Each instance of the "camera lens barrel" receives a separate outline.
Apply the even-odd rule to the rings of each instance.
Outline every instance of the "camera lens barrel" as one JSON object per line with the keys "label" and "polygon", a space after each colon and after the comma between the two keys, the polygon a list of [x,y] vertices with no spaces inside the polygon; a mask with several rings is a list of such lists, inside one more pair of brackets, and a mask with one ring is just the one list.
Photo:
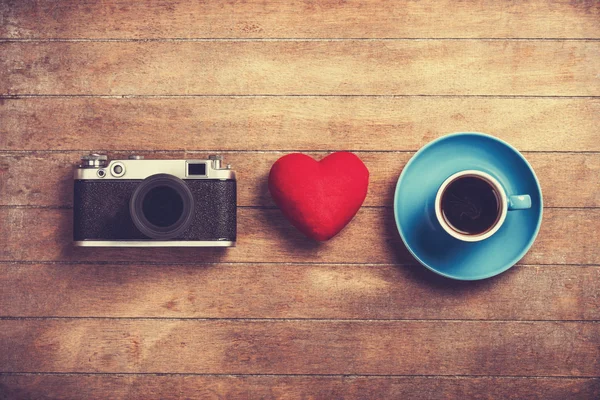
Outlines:
{"label": "camera lens barrel", "polygon": [[153,239],[166,240],[175,238],[183,233],[193,220],[194,208],[194,201],[192,193],[184,181],[172,175],[166,174],[157,174],[144,179],[134,191],[129,204],[130,214],[134,224],[143,234]]}

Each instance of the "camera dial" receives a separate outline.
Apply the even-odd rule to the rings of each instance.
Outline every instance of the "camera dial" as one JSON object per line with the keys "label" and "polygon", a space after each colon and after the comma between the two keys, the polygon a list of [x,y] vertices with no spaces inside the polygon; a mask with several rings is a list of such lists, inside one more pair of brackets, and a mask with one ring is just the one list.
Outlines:
{"label": "camera dial", "polygon": [[213,161],[212,162],[212,168],[215,169],[220,169],[223,158],[223,156],[221,155],[209,155],[209,160]]}
{"label": "camera dial", "polygon": [[124,164],[120,162],[112,163],[111,174],[116,177],[120,177],[124,175],[125,173],[125,166]]}
{"label": "camera dial", "polygon": [[98,168],[106,166],[107,162],[107,156],[95,153],[90,153],[92,154],[85,155],[81,157],[81,163],[80,167],[85,168]]}

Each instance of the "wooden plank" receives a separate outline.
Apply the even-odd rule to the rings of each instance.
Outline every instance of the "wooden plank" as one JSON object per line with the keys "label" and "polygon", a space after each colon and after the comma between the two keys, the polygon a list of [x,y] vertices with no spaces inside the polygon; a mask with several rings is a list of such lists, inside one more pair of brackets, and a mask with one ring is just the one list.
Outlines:
{"label": "wooden plank", "polygon": [[[0,205],[19,205],[72,207],[72,169],[83,153],[67,152],[53,152],[51,153],[20,153],[0,154]],[[544,202],[547,207],[600,207],[600,186],[597,181],[600,174],[600,153],[573,154],[559,153],[526,153],[525,155],[532,165],[543,188]],[[267,177],[274,162],[286,153],[280,152],[258,153],[254,152],[224,153],[225,162],[230,163],[239,174],[238,197],[238,206],[275,207],[267,187]],[[365,162],[370,172],[369,190],[364,206],[391,206],[393,202],[395,184],[402,169],[413,153],[403,152],[355,152]],[[206,158],[209,153],[183,152],[135,152],[144,155],[147,159]],[[129,153],[111,152],[111,158],[127,158]],[[308,153],[316,159],[324,157],[326,153]],[[572,188],[575,183],[580,190],[573,197]]]}
{"label": "wooden plank", "polygon": [[[392,208],[362,208],[351,223],[337,236],[325,243],[315,242],[304,237],[285,220],[278,209],[238,208],[238,238],[237,247],[229,249],[207,249],[181,248],[176,252],[168,248],[147,249],[141,248],[96,249],[92,248],[74,248],[71,243],[72,210],[68,209],[0,208],[0,237],[4,241],[0,249],[0,260],[65,261],[123,261],[175,263],[238,262],[282,262],[345,263],[415,263],[403,245],[397,233]],[[600,209],[546,209],[540,233],[529,253],[521,260],[525,264],[600,264],[600,254],[597,247],[600,242]]]}
{"label": "wooden plank", "polygon": [[598,120],[600,113],[600,99],[546,98],[372,97],[207,97],[175,98],[79,98],[75,97],[0,99],[0,149],[15,150],[257,150],[391,150],[415,151],[430,141],[447,133],[466,131],[485,131],[509,142],[522,151],[600,151]]}
{"label": "wooden plank", "polygon": [[587,322],[379,321],[330,321],[168,320],[36,319],[32,320],[0,320],[0,364],[5,372],[126,372],[268,374],[333,374],[464,375],[597,376],[600,372],[600,324]]}
{"label": "wooden plank", "polygon": [[331,41],[301,41],[112,42],[6,42],[0,43],[0,94],[9,95],[30,94],[91,95],[191,95],[195,94],[222,95],[314,95],[527,95],[600,96],[600,82],[597,77],[597,64],[600,45],[599,41],[455,41],[449,40]]}
{"label": "wooden plank", "polygon": [[475,38],[481,37],[600,38],[599,18],[600,8],[595,0],[578,2],[541,0],[524,2],[517,4],[507,1],[494,1],[456,2],[449,0],[431,2],[415,1],[390,2],[382,1],[321,1],[317,3],[306,1],[219,1],[201,2],[177,1],[165,2],[154,0],[141,2],[109,0],[82,3],[76,0],[45,1],[41,0],[5,2],[0,11],[0,16],[4,22],[0,27],[0,36],[11,38],[195,38],[215,37],[264,38],[299,37],[321,38],[356,37],[374,38],[403,37],[407,38],[422,37]]}
{"label": "wooden plank", "polygon": [[179,375],[57,375],[0,375],[0,398],[45,398],[49,393],[64,400],[87,398],[96,398],[99,393],[112,399],[162,399],[173,398],[198,399],[341,399],[382,399],[387,398],[425,400],[459,400],[479,397],[483,392],[488,398],[517,399],[542,398],[548,400],[591,399],[600,397],[600,381],[595,378],[525,378],[503,377],[430,377],[328,376],[217,376]]}
{"label": "wooden plank", "polygon": [[478,282],[457,282],[442,278],[417,265],[408,266],[260,264],[176,265],[126,265],[0,264],[0,317],[130,317],[209,318],[320,318],[361,319],[467,319],[506,320],[600,320],[600,268],[580,266],[518,266],[495,279]]}

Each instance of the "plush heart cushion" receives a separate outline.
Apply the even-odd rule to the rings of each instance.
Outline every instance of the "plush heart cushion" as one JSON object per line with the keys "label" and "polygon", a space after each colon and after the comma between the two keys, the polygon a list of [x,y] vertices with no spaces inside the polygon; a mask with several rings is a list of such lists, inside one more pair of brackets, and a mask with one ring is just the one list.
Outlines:
{"label": "plush heart cushion", "polygon": [[350,222],[363,203],[367,193],[369,177],[369,171],[362,161],[354,154],[347,152],[336,152],[318,161],[304,154],[295,153],[284,156],[275,162],[271,169],[269,177],[269,190],[276,204],[287,218],[294,226],[308,237],[321,241],[327,240],[334,236]]}

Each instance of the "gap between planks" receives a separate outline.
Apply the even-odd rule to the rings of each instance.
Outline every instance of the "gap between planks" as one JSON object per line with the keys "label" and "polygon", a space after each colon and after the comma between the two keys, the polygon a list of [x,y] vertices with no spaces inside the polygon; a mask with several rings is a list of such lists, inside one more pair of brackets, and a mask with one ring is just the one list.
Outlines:
{"label": "gap between planks", "polygon": [[469,375],[465,374],[459,375],[434,375],[414,374],[410,375],[402,374],[251,374],[209,373],[172,373],[142,372],[118,372],[114,373],[98,372],[6,372],[0,371],[0,376],[107,376],[177,376],[196,376],[219,377],[324,377],[347,378],[411,378],[415,377],[437,379],[483,379],[487,378],[510,379],[518,378],[523,379],[569,379],[587,380],[589,379],[600,380],[600,377],[596,376],[544,375],[529,376],[523,375]]}
{"label": "gap between planks", "polygon": [[522,323],[526,324],[533,323],[580,323],[599,324],[600,320],[593,320],[571,319],[567,320],[557,319],[534,319],[528,320],[506,319],[454,319],[434,318],[430,319],[408,318],[393,318],[389,319],[371,318],[358,318],[354,319],[342,318],[274,318],[216,317],[116,317],[94,316],[38,316],[34,317],[26,316],[0,316],[0,321],[43,320],[123,320],[146,321],[183,321],[206,322],[218,322],[222,321],[233,322],[303,322],[326,323],[330,322],[363,323],[369,323],[373,322],[380,323],[413,322],[429,323],[434,322],[457,323],[473,322],[490,323]]}
{"label": "gap between planks", "polygon": [[[180,154],[181,152],[190,153],[205,153],[242,154],[246,153],[269,154],[285,154],[291,152],[306,152],[324,154],[341,151],[336,149],[321,150],[301,149],[282,149],[272,150],[250,149],[239,150],[191,149],[159,150],[137,149],[112,149],[108,150],[104,149],[96,149],[96,151],[105,151],[111,153],[125,153],[142,152],[152,154]],[[81,154],[81,152],[88,152],[89,148],[84,149],[66,150],[8,150],[0,149],[0,155],[13,156],[32,154],[70,154]],[[595,155],[600,154],[600,151],[567,151],[553,150],[555,151],[544,150],[536,151],[528,150],[519,152],[522,154],[587,154]],[[354,153],[374,153],[397,154],[412,154],[418,151],[413,149],[401,150],[348,150]]]}
{"label": "gap between planks", "polygon": [[[421,267],[421,265],[416,263],[390,263],[344,262],[312,262],[308,261],[300,262],[292,262],[286,261],[282,262],[254,261],[226,261],[222,262],[202,262],[201,265],[205,266],[214,265],[233,266],[241,264],[246,265],[270,265],[293,266],[297,265],[310,266],[344,266],[342,265],[355,266],[384,267]],[[115,266],[140,265],[140,262],[132,261],[66,261],[44,260],[0,260],[0,267],[4,265],[35,265],[39,264],[50,265],[96,265]],[[600,264],[590,263],[568,263],[560,264],[552,263],[520,264],[518,263],[513,266],[526,267],[563,267],[567,266],[582,267],[600,267]],[[197,262],[184,261],[175,263],[167,262],[162,262],[142,261],[143,265],[154,266],[193,266],[200,264]]]}
{"label": "gap between planks", "polygon": [[[0,209],[49,209],[68,210],[73,208],[72,206],[68,206],[36,205],[0,205]],[[581,207],[567,206],[543,206],[544,209],[578,210],[583,210],[588,209],[593,210],[600,209],[600,206],[587,206]],[[241,205],[237,205],[237,208],[245,209],[268,210],[276,210],[279,208],[276,206],[257,206]],[[365,206],[361,206],[361,209],[388,209],[393,207],[393,205],[387,206],[372,206],[369,205]]]}
{"label": "gap between planks", "polygon": [[214,38],[185,38],[181,37],[149,38],[39,38],[14,38],[0,37],[0,43],[27,42],[139,42],[242,42],[331,42],[364,41],[374,42],[381,41],[552,41],[556,42],[577,41],[599,42],[600,38],[534,38],[536,37],[510,38],[492,37],[470,38],[452,37],[454,38],[442,37],[438,38],[434,37],[397,37],[363,38],[359,37],[349,38],[287,38],[283,37],[277,38],[263,38],[259,37],[251,38],[220,37]]}
{"label": "gap between planks", "polygon": [[288,97],[295,98],[334,98],[338,97],[367,98],[417,98],[421,97],[442,98],[487,98],[510,99],[526,99],[530,98],[539,99],[598,99],[600,96],[586,95],[518,95],[478,94],[367,94],[122,94],[118,95],[100,94],[30,94],[26,93],[16,94],[0,94],[0,99],[4,99],[8,100],[15,99],[38,98],[88,98],[111,99],[137,99],[202,98],[284,98]]}

